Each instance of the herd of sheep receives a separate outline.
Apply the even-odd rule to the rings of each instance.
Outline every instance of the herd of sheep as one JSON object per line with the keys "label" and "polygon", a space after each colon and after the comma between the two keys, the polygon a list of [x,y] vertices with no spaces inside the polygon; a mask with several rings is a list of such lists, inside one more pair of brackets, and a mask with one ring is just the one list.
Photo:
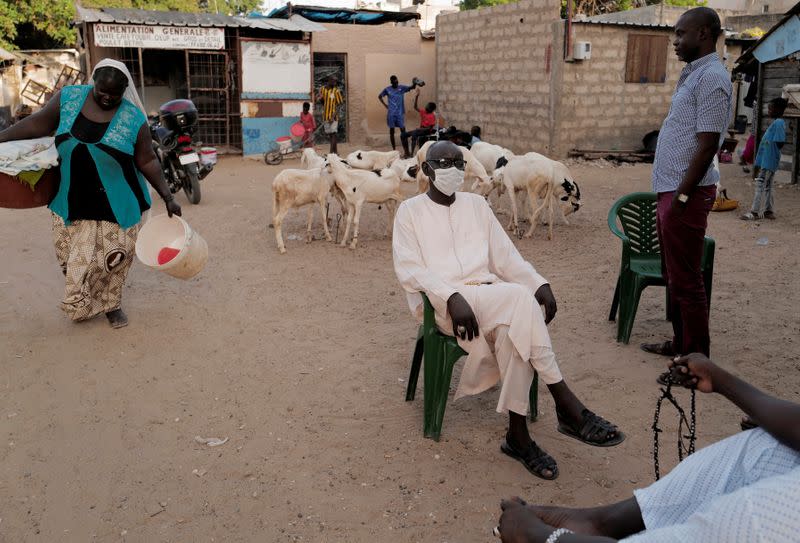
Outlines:
{"label": "herd of sheep", "polygon": [[[319,205],[326,240],[332,241],[327,213],[329,198],[333,197],[340,204],[345,224],[341,245],[346,246],[352,229],[351,250],[357,247],[360,217],[364,204],[385,205],[390,212],[386,235],[390,235],[396,205],[404,199],[401,189],[402,183],[417,183],[417,193],[427,192],[429,180],[420,168],[429,147],[435,142],[426,142],[412,159],[401,159],[398,151],[355,151],[343,159],[334,154],[323,157],[310,148],[303,151],[300,169],[284,169],[272,181],[273,201],[273,223],[279,253],[286,253],[282,232],[282,221],[291,209],[308,206],[306,241],[311,241],[314,207]],[[500,196],[508,192],[511,206],[511,216],[507,229],[521,233],[519,225],[518,196],[522,196],[530,224],[523,237],[531,237],[541,213],[547,212],[548,239],[552,239],[553,224],[557,214],[567,224],[566,216],[580,208],[580,189],[565,165],[534,152],[518,156],[503,147],[480,141],[469,149],[462,149],[465,162],[465,189],[480,194],[488,199],[494,191]]]}

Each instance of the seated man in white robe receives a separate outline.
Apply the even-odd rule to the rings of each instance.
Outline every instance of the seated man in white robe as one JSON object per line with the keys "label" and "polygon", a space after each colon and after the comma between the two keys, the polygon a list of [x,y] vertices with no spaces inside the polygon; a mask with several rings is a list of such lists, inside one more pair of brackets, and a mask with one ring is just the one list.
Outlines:
{"label": "seated man in white robe", "polygon": [[[465,164],[459,147],[446,141],[432,145],[421,168],[431,181],[428,192],[406,200],[399,206],[394,223],[393,250],[395,271],[401,284],[408,294],[410,308],[421,320],[422,312],[421,291],[427,295],[435,309],[437,325],[444,333],[452,333],[468,354],[455,398],[484,391],[502,382],[497,411],[509,414],[509,428],[500,450],[521,462],[533,474],[546,479],[556,479],[558,472],[556,461],[537,445],[530,436],[526,421],[529,405],[529,390],[536,370],[551,392],[556,404],[560,432],[591,445],[607,447],[622,443],[624,435],[616,426],[588,410],[566,385],[557,365],[546,326],[556,314],[556,303],[549,284],[523,259],[483,198],[474,194],[458,191],[463,185]],[[540,304],[545,305],[546,317],[542,315]]]}

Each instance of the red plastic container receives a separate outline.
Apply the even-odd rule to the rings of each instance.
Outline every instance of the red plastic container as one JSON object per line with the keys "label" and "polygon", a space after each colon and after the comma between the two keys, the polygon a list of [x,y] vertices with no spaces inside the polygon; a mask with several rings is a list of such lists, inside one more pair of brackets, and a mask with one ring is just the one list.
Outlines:
{"label": "red plastic container", "polygon": [[58,190],[60,177],[58,168],[49,168],[35,185],[34,191],[29,186],[15,177],[0,173],[0,208],[25,209],[47,206],[51,202]]}
{"label": "red plastic container", "polygon": [[293,124],[290,129],[290,132],[293,137],[298,137],[302,138],[305,134],[305,128],[302,123],[297,122]]}
{"label": "red plastic container", "polygon": [[164,247],[158,252],[157,259],[158,265],[163,265],[175,258],[180,252],[180,250],[170,247]]}

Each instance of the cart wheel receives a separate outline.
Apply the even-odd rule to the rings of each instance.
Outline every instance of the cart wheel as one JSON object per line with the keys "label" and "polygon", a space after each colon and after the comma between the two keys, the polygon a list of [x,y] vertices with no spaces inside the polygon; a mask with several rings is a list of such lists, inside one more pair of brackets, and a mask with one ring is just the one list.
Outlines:
{"label": "cart wheel", "polygon": [[269,152],[265,153],[265,160],[266,164],[271,165],[276,165],[280,164],[283,160],[283,156],[279,151]]}

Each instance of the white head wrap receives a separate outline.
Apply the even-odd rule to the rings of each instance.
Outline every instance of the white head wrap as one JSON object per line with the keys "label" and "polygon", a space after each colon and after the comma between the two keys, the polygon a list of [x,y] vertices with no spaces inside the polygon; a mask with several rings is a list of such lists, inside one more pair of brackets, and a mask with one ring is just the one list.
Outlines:
{"label": "white head wrap", "polygon": [[122,72],[127,78],[128,84],[122,96],[136,106],[146,115],[144,106],[136,90],[136,85],[130,73],[125,64],[119,61],[111,59],[103,59],[94,66],[89,83],[94,87],[94,77],[97,70],[103,67],[112,67]]}

